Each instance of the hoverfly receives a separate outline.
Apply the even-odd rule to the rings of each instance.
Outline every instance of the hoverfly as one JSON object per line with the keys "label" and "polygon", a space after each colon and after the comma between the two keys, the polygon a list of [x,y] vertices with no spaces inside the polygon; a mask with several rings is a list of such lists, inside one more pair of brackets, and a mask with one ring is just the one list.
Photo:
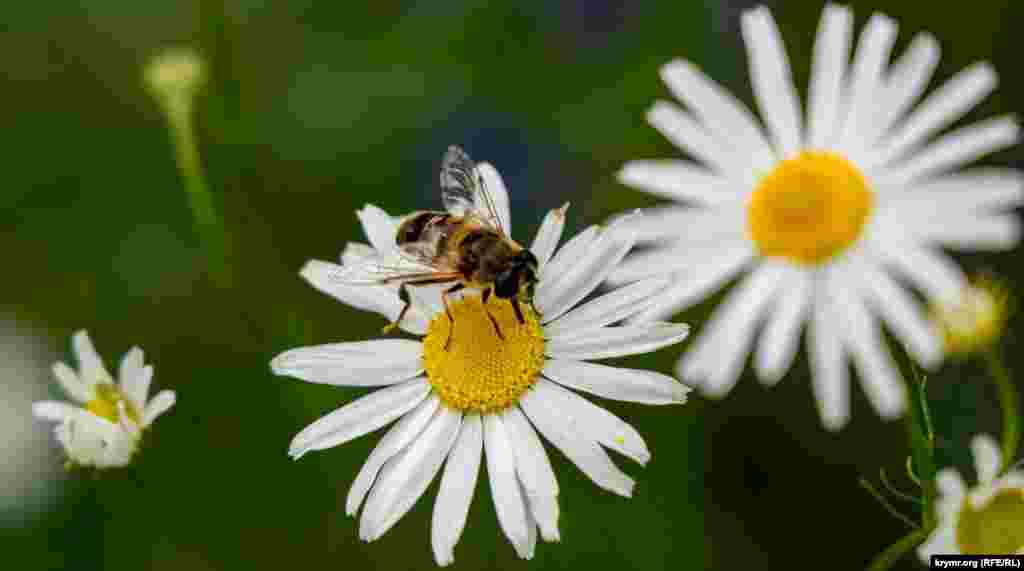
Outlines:
{"label": "hoverfly", "polygon": [[490,295],[509,300],[520,324],[525,322],[520,305],[521,298],[533,307],[533,290],[538,278],[538,262],[535,256],[505,234],[508,226],[474,163],[460,147],[452,145],[445,152],[440,170],[441,198],[446,211],[416,211],[403,218],[396,231],[396,250],[376,255],[340,270],[336,276],[339,282],[349,284],[400,284],[398,294],[404,305],[397,319],[384,330],[396,328],[411,306],[407,287],[456,282],[441,294],[446,313],[452,324],[445,348],[450,344],[454,321],[446,296],[467,288],[482,290],[484,309],[499,338],[504,339],[497,321],[486,309]]}

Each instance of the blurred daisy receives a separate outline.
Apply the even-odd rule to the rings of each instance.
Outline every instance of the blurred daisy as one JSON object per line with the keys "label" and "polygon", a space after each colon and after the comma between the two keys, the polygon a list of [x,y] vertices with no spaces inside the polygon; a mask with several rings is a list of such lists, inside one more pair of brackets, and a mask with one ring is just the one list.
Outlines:
{"label": "blurred daisy", "polygon": [[661,78],[689,110],[668,102],[655,103],[647,121],[697,162],[677,160],[633,161],[618,173],[622,183],[687,204],[660,208],[624,226],[655,247],[626,261],[611,279],[619,283],[670,272],[674,284],[636,320],[662,318],[699,302],[739,274],[749,271],[681,360],[677,372],[712,396],[723,396],[733,387],[757,338],[753,364],[761,381],[773,385],[790,368],[805,321],[814,392],[826,428],[842,428],[851,413],[846,358],[855,364],[868,397],[882,417],[893,418],[903,413],[906,393],[882,337],[879,317],[922,365],[933,367],[942,360],[942,343],[920,305],[899,280],[904,280],[933,300],[947,301],[958,297],[966,281],[957,266],[940,248],[1009,249],[1019,241],[1019,222],[1007,209],[1022,203],[1021,175],[1009,169],[954,170],[982,156],[1016,143],[1019,126],[1009,117],[988,120],[929,139],[978,104],[997,84],[992,66],[981,62],[962,71],[915,106],[939,61],[939,43],[928,33],[919,34],[900,58],[888,66],[897,23],[875,13],[859,36],[857,53],[848,64],[854,16],[845,6],[826,6],[815,41],[806,120],[802,115],[780,34],[769,11],[763,7],[744,13],[741,22],[755,98],[766,130],[746,107],[689,62],[677,60],[662,67]]}
{"label": "blurred daisy", "polygon": [[[365,501],[360,519],[360,537],[367,542],[379,538],[409,511],[445,463],[433,513],[432,544],[437,564],[449,565],[466,520],[481,463],[485,461],[500,526],[520,557],[532,558],[538,531],[546,541],[558,541],[558,485],[537,431],[546,438],[603,489],[629,497],[635,482],[615,465],[604,449],[614,450],[642,464],[651,458],[643,439],[629,424],[567,388],[611,399],[658,405],[685,402],[688,389],[667,375],[585,362],[648,352],[684,340],[689,328],[682,324],[611,325],[643,309],[667,281],[655,278],[613,291],[574,307],[598,287],[631,247],[632,240],[594,226],[569,241],[553,256],[564,226],[564,208],[549,213],[531,248],[539,262],[540,276],[534,300],[540,316],[524,306],[525,323],[519,324],[509,302],[491,297],[488,308],[506,339],[498,338],[476,293],[449,298],[456,324],[448,350],[444,348],[451,326],[442,305],[439,287],[410,287],[416,318],[407,328],[424,335],[423,340],[385,339],[299,348],[280,354],[270,363],[274,372],[312,382],[338,385],[383,387],[317,420],[294,437],[289,452],[295,459],[310,451],[333,447],[398,421],[379,442],[355,479],[347,498],[347,513],[354,516]],[[359,307],[374,308],[393,320],[401,306],[393,288],[364,288]],[[330,264],[310,261],[301,274],[316,287],[348,302],[354,293],[330,283]],[[369,217],[361,213],[368,236],[377,248],[393,247],[394,220],[379,213]],[[492,167],[479,165],[490,189],[505,199],[504,188]],[[347,256],[370,251],[368,247],[348,247]]]}
{"label": "blurred daisy", "polygon": [[964,287],[959,297],[949,302],[933,304],[931,309],[933,320],[943,339],[947,354],[963,357],[990,347],[1001,337],[1005,329],[1009,312],[1010,300],[1008,291],[999,281],[989,276],[979,276]]}
{"label": "blurred daisy", "polygon": [[77,372],[63,362],[54,364],[53,372],[64,390],[76,404],[59,401],[38,401],[33,404],[33,413],[38,419],[57,422],[55,435],[73,465],[87,467],[105,468],[126,466],[137,450],[141,433],[175,403],[175,392],[166,389],[147,401],[153,370],[152,365],[145,365],[141,348],[133,348],[123,357],[118,373],[119,381],[116,385],[85,331],[78,331],[72,338],[74,350],[80,367]]}
{"label": "blurred daisy", "polygon": [[974,437],[972,447],[978,479],[977,485],[967,490],[962,478],[955,470],[947,468],[938,474],[937,483],[940,494],[937,504],[938,526],[925,543],[919,547],[918,554],[926,563],[933,554],[988,554],[999,555],[1024,553],[1024,472],[1012,470],[1000,476],[1001,457],[997,443],[986,434]]}

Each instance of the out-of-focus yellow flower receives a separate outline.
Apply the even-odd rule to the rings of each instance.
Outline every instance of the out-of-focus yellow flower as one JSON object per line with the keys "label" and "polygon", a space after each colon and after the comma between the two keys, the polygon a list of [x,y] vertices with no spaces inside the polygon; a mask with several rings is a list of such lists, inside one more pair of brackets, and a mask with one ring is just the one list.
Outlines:
{"label": "out-of-focus yellow flower", "polygon": [[151,59],[144,69],[144,78],[146,86],[154,97],[171,113],[186,112],[190,110],[193,98],[205,84],[207,77],[205,61],[194,51],[187,48],[177,48],[160,53]]}
{"label": "out-of-focus yellow flower", "polygon": [[993,276],[983,275],[972,279],[970,284],[965,287],[959,299],[947,304],[933,303],[931,307],[933,319],[943,337],[947,355],[963,357],[991,346],[1004,332],[1010,308],[1010,297],[1007,288]]}

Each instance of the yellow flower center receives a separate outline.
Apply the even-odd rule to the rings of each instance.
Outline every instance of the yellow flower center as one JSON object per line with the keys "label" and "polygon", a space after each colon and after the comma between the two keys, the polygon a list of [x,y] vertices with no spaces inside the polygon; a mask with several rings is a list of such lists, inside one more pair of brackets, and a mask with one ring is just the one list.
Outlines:
{"label": "yellow flower center", "polygon": [[117,386],[109,383],[98,383],[95,388],[96,396],[85,405],[87,410],[100,417],[115,423],[119,422],[118,404],[124,402],[127,418],[135,424],[141,427],[141,416],[136,408],[124,395]]}
{"label": "yellow flower center", "polygon": [[956,540],[961,552],[965,554],[1012,554],[1024,551],[1024,488],[1014,488],[1000,491],[981,510],[974,510],[969,502],[965,500],[956,530]]}
{"label": "yellow flower center", "polygon": [[[492,297],[485,308],[480,297],[467,295],[463,299],[449,302],[455,328],[442,311],[431,322],[423,342],[424,364],[429,382],[444,404],[451,408],[486,413],[501,410],[515,403],[524,392],[532,386],[544,363],[544,339],[543,330],[534,312],[525,304],[520,303],[526,323],[520,324],[509,301]],[[504,339],[499,338],[487,313],[494,317]],[[449,345],[445,348],[450,332],[451,338]]]}
{"label": "yellow flower center", "polygon": [[829,152],[805,151],[796,157],[783,161],[761,180],[753,192],[748,209],[748,223],[750,236],[763,256],[781,257],[805,264],[818,264],[843,251],[859,237],[873,204],[873,194],[861,172],[849,162],[837,154]]}

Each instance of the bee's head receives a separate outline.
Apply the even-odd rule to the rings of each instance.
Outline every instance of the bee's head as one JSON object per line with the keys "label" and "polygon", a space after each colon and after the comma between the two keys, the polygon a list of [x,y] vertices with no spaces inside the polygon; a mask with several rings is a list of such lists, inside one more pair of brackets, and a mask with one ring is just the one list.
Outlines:
{"label": "bee's head", "polygon": [[518,293],[523,293],[527,299],[532,298],[534,287],[538,279],[537,274],[538,260],[529,250],[523,249],[510,260],[509,267],[498,275],[495,281],[494,292],[498,298],[509,299],[515,297]]}

